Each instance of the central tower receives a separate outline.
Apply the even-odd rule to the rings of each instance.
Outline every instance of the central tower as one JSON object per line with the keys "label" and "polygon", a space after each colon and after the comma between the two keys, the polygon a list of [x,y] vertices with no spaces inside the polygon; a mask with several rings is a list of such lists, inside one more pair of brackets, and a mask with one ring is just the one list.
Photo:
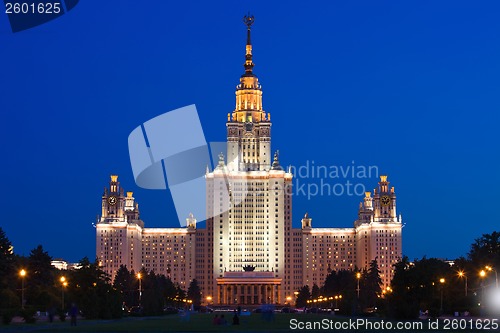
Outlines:
{"label": "central tower", "polygon": [[252,53],[251,28],[254,21],[254,16],[245,16],[243,20],[247,29],[247,37],[244,67],[245,71],[236,88],[236,103],[234,111],[227,115],[227,160],[221,153],[217,167],[206,174],[207,190],[207,232],[213,235],[213,266],[216,301],[220,304],[248,304],[279,303],[284,300],[287,269],[285,265],[286,241],[291,229],[291,193],[287,190],[291,187],[292,175],[280,166],[278,152],[271,156],[270,115],[264,111],[262,103],[262,88],[253,70],[254,66]]}
{"label": "central tower", "polygon": [[263,110],[262,99],[262,88],[257,77],[253,72],[254,63],[253,62],[251,36],[251,27],[254,22],[254,16],[244,16],[244,22],[247,27],[247,36],[245,60],[244,66],[245,72],[240,78],[240,82],[236,88],[236,102],[235,109],[232,114],[228,114],[227,129],[227,157],[228,161],[227,166],[229,171],[259,171],[269,170],[271,166],[270,146],[271,142],[270,138],[271,128],[270,115]]}

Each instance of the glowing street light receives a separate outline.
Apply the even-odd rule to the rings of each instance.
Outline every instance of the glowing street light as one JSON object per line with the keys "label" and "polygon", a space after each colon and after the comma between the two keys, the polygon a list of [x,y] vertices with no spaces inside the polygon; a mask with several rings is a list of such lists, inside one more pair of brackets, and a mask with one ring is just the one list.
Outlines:
{"label": "glowing street light", "polygon": [[19,273],[20,276],[22,281],[22,286],[21,290],[22,298],[21,297],[22,305],[22,309],[24,309],[25,302],[24,295],[24,280],[27,273],[26,274],[26,270],[22,269],[21,270]]}
{"label": "glowing street light", "polygon": [[465,297],[467,297],[468,288],[467,283],[467,276],[466,276],[464,271],[458,271],[458,275],[460,278],[464,278],[465,280]]}
{"label": "glowing street light", "polygon": [[356,275],[357,281],[357,297],[359,300],[360,292],[360,287],[359,282],[360,284],[361,273],[359,272],[358,271]]}
{"label": "glowing street light", "polygon": [[498,290],[498,277],[497,272],[493,267],[489,266],[485,266],[485,269],[489,271],[494,271],[495,273],[495,279],[496,287]]}
{"label": "glowing street light", "polygon": [[207,296],[206,298],[207,304],[211,304],[212,300],[212,297],[211,296]]}
{"label": "glowing street light", "polygon": [[139,305],[141,305],[142,297],[142,287],[141,276],[142,278],[140,271],[138,274],[137,272],[137,277],[139,281]]}
{"label": "glowing street light", "polygon": [[342,299],[342,295],[336,295],[334,296],[335,300],[335,308],[338,308],[338,301]]}
{"label": "glowing street light", "polygon": [[443,288],[445,281],[445,279],[444,278],[440,278],[439,282],[441,283],[441,292],[440,309],[440,314],[444,313],[443,312],[443,289],[445,288]]}
{"label": "glowing street light", "polygon": [[[481,303],[485,302],[484,301],[485,287],[484,282],[481,282],[482,290],[482,301]],[[481,270],[479,274],[481,278],[485,278],[486,277],[486,273],[485,270]]]}
{"label": "glowing street light", "polygon": [[62,275],[60,279],[61,285],[61,298],[62,310],[64,310],[64,290],[67,285],[67,282],[65,277],[63,276]]}

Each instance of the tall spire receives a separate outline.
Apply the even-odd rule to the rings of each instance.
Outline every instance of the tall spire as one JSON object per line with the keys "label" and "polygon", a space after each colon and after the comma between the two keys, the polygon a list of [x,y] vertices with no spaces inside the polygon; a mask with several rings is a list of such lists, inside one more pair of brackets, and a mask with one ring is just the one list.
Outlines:
{"label": "tall spire", "polygon": [[255,76],[252,72],[254,65],[254,64],[252,60],[252,54],[251,33],[251,27],[254,22],[254,16],[249,14],[244,16],[243,21],[244,23],[247,27],[247,34],[246,53],[245,58],[246,58],[244,66],[245,70],[245,74],[242,76]]}
{"label": "tall spire", "polygon": [[240,84],[237,85],[236,90],[236,102],[235,109],[232,114],[228,118],[228,122],[243,122],[248,123],[269,122],[270,120],[267,115],[263,110],[262,103],[262,88],[257,77],[253,72],[254,63],[252,58],[251,27],[254,22],[254,16],[249,14],[248,14],[243,17],[243,21],[247,29],[247,34],[245,62],[244,64],[245,72],[240,78]]}

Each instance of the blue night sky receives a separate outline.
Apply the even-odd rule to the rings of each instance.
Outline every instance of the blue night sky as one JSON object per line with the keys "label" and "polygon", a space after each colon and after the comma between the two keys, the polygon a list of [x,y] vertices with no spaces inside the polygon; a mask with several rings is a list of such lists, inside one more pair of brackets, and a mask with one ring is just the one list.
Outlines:
{"label": "blue night sky", "polygon": [[[56,20],[29,30],[12,34],[6,14],[0,12],[0,51],[1,69],[0,92],[0,149],[2,177],[0,195],[2,211],[1,224],[19,254],[26,254],[39,243],[53,256],[75,261],[85,256],[95,258],[95,231],[92,225],[100,211],[101,195],[111,173],[117,173],[124,189],[134,192],[147,227],[172,227],[179,226],[169,191],[142,190],[135,185],[128,156],[127,137],[134,128],[156,116],[185,105],[196,104],[207,141],[225,141],[227,113],[234,109],[234,89],[243,71],[245,32],[241,17],[250,10],[256,17],[252,32],[255,68],[264,89],[264,109],[273,116],[272,150],[280,149],[281,164],[342,166],[376,166],[381,174],[387,174],[398,195],[398,211],[404,218],[403,252],[412,259],[427,256],[449,258],[465,255],[474,239],[499,228],[498,202],[500,149],[500,3],[496,1],[343,1],[308,2],[240,1],[180,2],[158,1],[81,1],[74,9]],[[304,213],[308,211],[315,227],[352,227],[361,197],[326,195],[308,198],[298,194],[293,200],[293,223],[297,228]],[[372,189],[377,185],[376,177],[350,180]],[[326,179],[330,184],[345,183],[346,179]],[[302,182],[318,183],[319,179],[298,179]]]}

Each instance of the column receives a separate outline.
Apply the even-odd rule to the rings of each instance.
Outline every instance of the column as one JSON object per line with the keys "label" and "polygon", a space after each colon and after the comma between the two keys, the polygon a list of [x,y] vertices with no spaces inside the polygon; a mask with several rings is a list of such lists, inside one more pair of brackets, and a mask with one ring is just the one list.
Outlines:
{"label": "column", "polygon": [[277,303],[281,303],[280,285],[278,283],[277,288],[278,297],[277,295],[278,299],[277,297]]}
{"label": "column", "polygon": [[237,299],[238,303],[240,302],[241,294],[241,285],[238,284],[234,285],[234,291],[231,295],[230,305],[234,303],[234,299]]}
{"label": "column", "polygon": [[255,304],[255,290],[256,286],[257,285],[253,284],[251,286],[251,293],[250,298],[251,296],[250,303],[251,305]]}
{"label": "column", "polygon": [[268,302],[268,286],[266,283],[264,286],[264,303],[267,304]]}
{"label": "column", "polygon": [[271,290],[270,288],[270,299],[269,303],[272,304],[274,303],[274,286],[272,283],[270,286]]}

